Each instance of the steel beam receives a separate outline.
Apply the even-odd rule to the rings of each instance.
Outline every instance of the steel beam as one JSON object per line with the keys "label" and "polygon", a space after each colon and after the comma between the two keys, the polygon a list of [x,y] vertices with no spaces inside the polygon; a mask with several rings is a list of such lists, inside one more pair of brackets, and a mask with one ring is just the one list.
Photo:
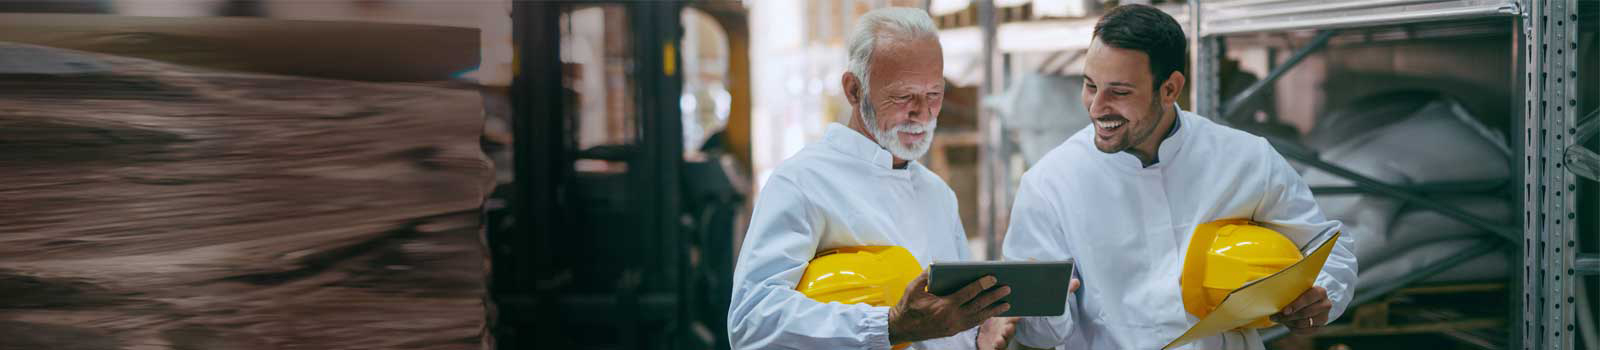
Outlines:
{"label": "steel beam", "polygon": [[1592,253],[1585,253],[1578,256],[1574,264],[1575,272],[1580,275],[1593,275],[1600,274],[1600,254]]}
{"label": "steel beam", "polygon": [[1244,105],[1267,89],[1290,70],[1295,67],[1307,57],[1326,46],[1328,42],[1336,32],[1332,30],[1322,30],[1309,43],[1296,50],[1289,59],[1271,70],[1266,77],[1253,83],[1240,93],[1228,100],[1218,118],[1225,118],[1235,112]]}
{"label": "steel beam", "polygon": [[1205,13],[1208,17],[1205,30],[1197,32],[1203,35],[1224,35],[1246,33],[1287,31],[1292,30],[1367,27],[1429,22],[1467,20],[1515,15],[1518,11],[1517,0],[1366,0],[1320,1],[1293,0],[1289,1],[1215,1]]}
{"label": "steel beam", "polygon": [[[1568,171],[1592,181],[1600,181],[1600,155],[1582,146],[1600,132],[1600,118],[1595,117],[1600,114],[1600,110],[1596,110],[1580,120],[1579,125],[1574,132],[1573,146],[1567,148],[1563,157]],[[1575,100],[1570,108],[1576,108]]]}
{"label": "steel beam", "polygon": [[[1422,196],[1408,191],[1398,186],[1385,183],[1365,176],[1338,165],[1326,162],[1314,155],[1307,155],[1296,152],[1279,152],[1286,157],[1353,182],[1358,186],[1370,189],[1376,193],[1400,199],[1423,208],[1435,211],[1481,229],[1495,233],[1509,240],[1520,239],[1515,228],[1495,223],[1489,220],[1467,212],[1459,208],[1434,199]],[[1269,138],[1275,148],[1285,148],[1280,146],[1281,142]]]}
{"label": "steel beam", "polygon": [[[1489,181],[1471,181],[1397,186],[1404,190],[1416,193],[1481,193],[1502,190],[1509,182],[1502,180],[1491,180]],[[1316,195],[1370,194],[1374,194],[1377,192],[1369,188],[1358,186],[1312,186],[1311,190]]]}

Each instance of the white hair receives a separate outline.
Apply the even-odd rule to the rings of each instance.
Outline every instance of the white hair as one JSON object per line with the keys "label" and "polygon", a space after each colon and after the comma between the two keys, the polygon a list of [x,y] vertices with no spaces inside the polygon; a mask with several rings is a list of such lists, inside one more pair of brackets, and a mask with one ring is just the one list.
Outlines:
{"label": "white hair", "polygon": [[847,48],[848,52],[847,69],[860,81],[860,93],[865,99],[870,72],[869,67],[879,37],[891,40],[904,40],[937,37],[937,29],[931,18],[924,10],[904,7],[887,7],[870,11],[859,18],[847,39]]}
{"label": "white hair", "polygon": [[[848,60],[847,69],[859,82],[858,92],[861,118],[878,143],[892,154],[902,159],[918,159],[931,147],[932,133],[936,126],[936,119],[926,124],[906,124],[891,126],[887,130],[878,128],[874,109],[871,104],[869,91],[870,65],[880,37],[889,41],[902,41],[937,37],[937,29],[928,14],[921,9],[900,7],[889,7],[870,11],[860,18],[847,39]],[[910,147],[901,144],[897,138],[900,131],[913,132],[925,132],[929,135]]]}

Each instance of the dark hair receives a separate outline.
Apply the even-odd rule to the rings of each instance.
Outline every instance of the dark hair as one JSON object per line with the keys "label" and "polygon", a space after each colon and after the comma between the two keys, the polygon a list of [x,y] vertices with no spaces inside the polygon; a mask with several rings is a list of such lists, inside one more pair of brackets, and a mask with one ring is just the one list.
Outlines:
{"label": "dark hair", "polygon": [[1187,39],[1180,25],[1168,14],[1152,6],[1137,4],[1117,6],[1100,18],[1093,31],[1093,36],[1103,44],[1122,49],[1142,51],[1147,55],[1154,84],[1157,89],[1174,72],[1183,72],[1188,62]]}

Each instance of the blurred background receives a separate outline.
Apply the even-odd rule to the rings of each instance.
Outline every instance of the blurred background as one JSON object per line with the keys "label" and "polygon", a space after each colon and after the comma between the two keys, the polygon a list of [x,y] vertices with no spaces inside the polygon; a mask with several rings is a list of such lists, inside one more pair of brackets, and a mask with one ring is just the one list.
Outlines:
{"label": "blurred background", "polygon": [[998,257],[1016,185],[1030,164],[1089,122],[1079,97],[1083,56],[1098,16],[1118,4],[1145,3],[1166,11],[1186,27],[1192,56],[1182,107],[1269,139],[1311,185],[1325,213],[1346,223],[1362,266],[1356,300],[1344,316],[1315,336],[1287,336],[1280,328],[1263,333],[1271,349],[1600,349],[1594,315],[1600,307],[1600,195],[1597,124],[1600,0],[1218,0],[1194,1],[1010,0],[708,0],[695,1],[253,0],[0,1],[0,288],[0,349],[242,349],[269,348],[724,349],[733,264],[754,199],[773,168],[851,114],[838,82],[845,69],[844,37],[859,15],[886,5],[925,8],[939,26],[948,90],[933,149],[921,160],[956,191],[970,247],[981,260]]}

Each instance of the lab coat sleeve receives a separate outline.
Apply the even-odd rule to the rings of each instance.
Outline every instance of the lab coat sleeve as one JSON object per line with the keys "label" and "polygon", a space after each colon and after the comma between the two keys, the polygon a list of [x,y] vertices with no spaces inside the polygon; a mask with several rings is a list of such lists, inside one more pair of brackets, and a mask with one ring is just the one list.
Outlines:
{"label": "lab coat sleeve", "polygon": [[[1294,169],[1263,139],[1261,143],[1268,150],[1265,154],[1266,186],[1261,204],[1257,209],[1255,220],[1290,237],[1295,243],[1306,249],[1321,243],[1325,236],[1318,236],[1325,232],[1329,235],[1343,229],[1339,221],[1325,218],[1308,187]],[[1343,234],[1335,245],[1313,285],[1324,287],[1333,306],[1329,313],[1328,323],[1340,317],[1353,298],[1357,281],[1358,266],[1354,253],[1354,235]]]}
{"label": "lab coat sleeve", "polygon": [[[1029,260],[1054,261],[1071,259],[1071,255],[1066,249],[1064,232],[1060,217],[1053,204],[1040,193],[1040,188],[1025,178],[1019,187],[1013,207],[1008,230],[1003,243],[1004,261],[1025,261]],[[1023,345],[1038,348],[1051,348],[1064,344],[1076,326],[1074,322],[1081,308],[1077,299],[1069,295],[1067,299],[1067,310],[1062,316],[1044,317],[1025,317],[1018,323],[1014,340]]]}
{"label": "lab coat sleeve", "polygon": [[876,307],[860,304],[819,303],[794,290],[819,243],[821,214],[792,180],[781,176],[773,176],[758,197],[736,267],[728,320],[730,344],[735,349],[889,349],[888,330],[888,307]]}

